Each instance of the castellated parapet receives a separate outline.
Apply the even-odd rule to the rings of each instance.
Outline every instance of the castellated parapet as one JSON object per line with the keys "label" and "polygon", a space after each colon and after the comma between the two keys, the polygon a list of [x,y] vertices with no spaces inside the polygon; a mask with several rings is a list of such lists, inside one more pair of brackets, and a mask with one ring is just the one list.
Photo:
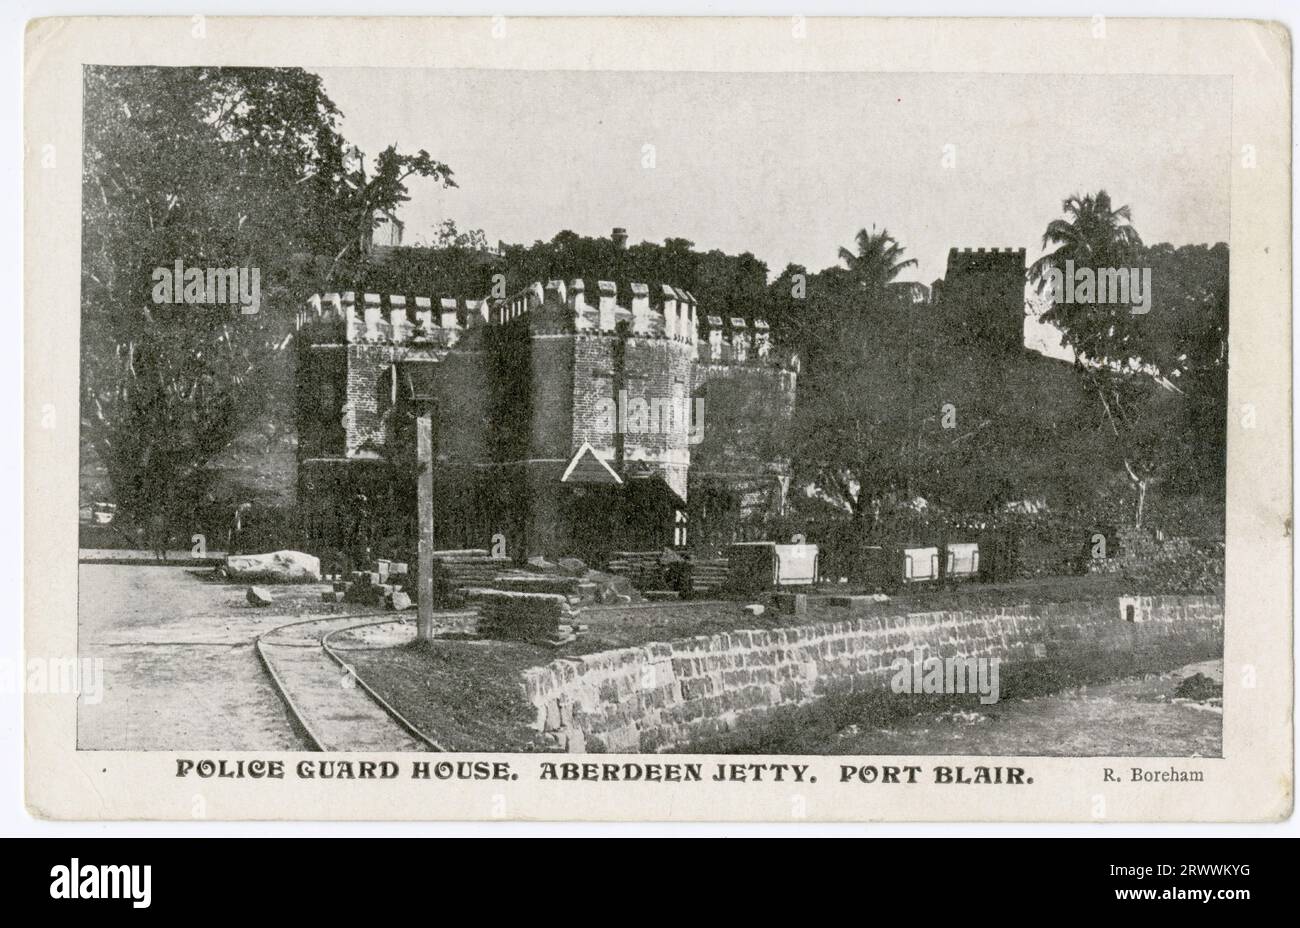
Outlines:
{"label": "castellated parapet", "polygon": [[[727,364],[772,361],[770,328],[765,320],[709,315],[701,327],[694,295],[666,284],[654,287],[637,281],[625,285],[631,299],[620,303],[618,286],[613,282],[576,280],[537,282],[505,299],[432,298],[425,296],[387,295],[353,292],[313,294],[298,314],[297,325],[301,340],[313,345],[380,344],[430,348],[455,346],[463,337],[486,324],[504,325],[526,317],[536,329],[550,332],[566,331],[663,339],[698,346],[702,327],[708,350],[696,353],[697,360]],[[542,320],[533,314],[545,309]]]}
{"label": "castellated parapet", "polygon": [[[604,476],[614,485],[645,487],[647,479],[661,478],[671,505],[685,510],[693,452],[709,429],[708,382],[743,374],[746,394],[772,392],[764,407],[788,416],[793,406],[795,366],[774,349],[765,320],[701,316],[695,296],[673,285],[581,279],[537,281],[505,298],[470,299],[346,292],[312,295],[299,315],[300,458],[313,466],[382,459],[410,438],[414,390],[434,417],[435,456],[441,467],[505,475],[527,489],[528,548],[546,551],[562,504],[547,501],[548,486]],[[775,462],[732,459],[728,466],[742,466],[768,480]],[[642,542],[661,546],[683,537],[670,526],[662,541]],[[727,435],[711,435],[710,448],[730,443]],[[594,456],[599,465],[582,464],[582,455]]]}
{"label": "castellated parapet", "polygon": [[969,343],[1000,352],[1020,351],[1024,344],[1026,269],[1026,250],[1022,248],[980,248],[953,248],[949,250],[945,278],[932,294],[948,329]]}
{"label": "castellated parapet", "polygon": [[436,347],[453,347],[468,330],[487,323],[490,311],[486,300],[443,298],[435,302],[430,297],[363,293],[359,302],[355,291],[339,293],[313,294],[298,314],[297,327],[301,340],[313,345],[378,344]]}
{"label": "castellated parapet", "polygon": [[536,282],[506,299],[475,299],[441,298],[435,303],[430,297],[365,293],[358,299],[356,292],[313,294],[298,315],[298,328],[309,341],[320,343],[440,344],[449,347],[470,331],[484,324],[504,325],[544,309],[551,310],[543,324],[553,329],[566,327],[575,332],[615,333],[620,323],[628,323],[632,335],[673,340],[694,345],[697,331],[696,300],[690,293],[665,285],[652,289],[649,285],[635,282],[626,285],[632,299],[620,304],[617,285],[609,281],[593,281],[590,292],[586,281],[579,279],[569,281]]}

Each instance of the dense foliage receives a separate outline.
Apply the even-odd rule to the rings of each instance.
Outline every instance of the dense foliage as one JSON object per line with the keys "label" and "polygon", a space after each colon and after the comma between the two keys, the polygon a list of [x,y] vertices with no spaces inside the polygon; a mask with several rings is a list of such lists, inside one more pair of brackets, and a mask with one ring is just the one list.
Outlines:
{"label": "dense foliage", "polygon": [[[668,282],[692,292],[707,315],[768,319],[779,354],[801,358],[796,414],[791,432],[748,436],[764,457],[792,461],[796,507],[811,518],[835,517],[859,539],[1002,518],[1010,504],[1042,501],[1057,512],[1086,512],[1141,523],[1144,513],[1182,515],[1201,501],[1222,501],[1225,474],[1228,294],[1228,246],[1143,244],[1128,206],[1114,206],[1105,192],[1069,197],[1043,234],[1046,255],[1031,267],[1028,283],[1045,293],[1052,269],[1075,265],[1149,268],[1153,286],[1150,312],[1135,314],[1123,305],[1052,302],[1043,316],[1077,355],[1073,366],[1028,351],[997,357],[947,331],[934,303],[897,278],[914,263],[889,231],[866,228],[821,272],[791,264],[769,281],[767,266],[752,254],[702,250],[683,238],[618,246],[610,239],[562,231],[549,241],[489,248],[481,230],[460,231],[450,219],[435,230],[431,248],[371,250],[371,232],[408,199],[406,181],[416,176],[454,187],[451,169],[424,151],[404,155],[391,146],[369,160],[341,137],[337,111],[316,75],[297,69],[92,67],[85,70],[82,310],[82,423],[85,436],[107,469],[116,501],[130,519],[146,521],[192,505],[204,489],[204,469],[243,429],[291,417],[291,319],[305,292],[344,289],[441,296],[506,295],[540,279]],[[159,303],[152,299],[152,273],[179,260],[189,267],[257,267],[262,285],[261,313],[243,316],[236,307]],[[737,401],[734,428],[745,443],[745,404]]]}
{"label": "dense foliage", "polygon": [[[229,68],[90,67],[85,70],[82,261],[82,431],[108,472],[116,502],[129,521],[163,521],[192,506],[203,491],[204,466],[242,430],[291,409],[284,387],[294,368],[286,353],[293,313],[305,287],[353,277],[378,216],[407,199],[405,180],[415,174],[451,184],[451,170],[422,151],[407,156],[390,147],[379,154],[373,170],[336,130],[339,113],[316,76],[299,69]],[[252,315],[225,304],[157,302],[155,269],[172,269],[179,260],[186,269],[238,268],[257,272],[261,292],[260,311]],[[309,255],[322,256],[317,265],[300,260]]]}

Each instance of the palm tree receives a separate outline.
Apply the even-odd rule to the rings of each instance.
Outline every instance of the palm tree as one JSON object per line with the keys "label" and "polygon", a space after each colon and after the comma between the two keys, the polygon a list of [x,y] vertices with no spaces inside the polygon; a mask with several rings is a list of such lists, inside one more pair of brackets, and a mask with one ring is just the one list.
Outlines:
{"label": "palm tree", "polygon": [[[1144,244],[1132,223],[1130,208],[1126,205],[1114,209],[1107,191],[1101,190],[1094,195],[1072,195],[1062,202],[1062,208],[1067,218],[1052,219],[1043,235],[1042,247],[1056,246],[1032,264],[1027,275],[1040,294],[1050,293],[1054,270],[1064,274],[1069,260],[1076,269],[1124,268],[1133,263]],[[1132,322],[1126,310],[1117,312],[1115,307],[1080,303],[1053,302],[1040,318],[1061,330],[1065,340],[1079,355],[1096,360],[1106,360],[1108,343],[1124,332]]]}
{"label": "palm tree", "polygon": [[861,228],[855,236],[856,252],[844,247],[839,248],[839,257],[862,288],[873,292],[881,290],[891,283],[904,268],[917,266],[916,259],[900,260],[905,250],[885,228],[877,232],[873,224],[871,231]]}
{"label": "palm tree", "polygon": [[[895,284],[895,279],[905,268],[918,266],[916,259],[902,259],[905,249],[885,228],[877,231],[874,224],[870,231],[861,228],[855,236],[856,252],[844,247],[839,248],[839,258],[846,266],[850,278],[865,298],[862,302],[871,314],[905,307],[907,303],[902,288],[908,285]],[[903,442],[905,449],[902,470],[907,500],[912,500],[912,472],[915,464],[911,450],[914,435],[919,437],[914,426],[914,404],[912,315],[909,311],[906,315],[906,429]],[[862,501],[868,501],[865,489],[862,494]]]}
{"label": "palm tree", "polygon": [[[1136,490],[1135,525],[1141,527],[1146,494],[1152,474],[1138,463],[1136,422],[1121,399],[1125,370],[1108,357],[1108,347],[1124,336],[1133,319],[1125,309],[1085,303],[1054,303],[1040,318],[1059,328],[1076,353],[1076,366],[1096,389],[1106,421],[1120,448],[1123,465]],[[1144,246],[1132,220],[1128,205],[1113,208],[1109,195],[1103,189],[1095,195],[1072,195],[1061,204],[1066,217],[1050,221],[1042,240],[1043,247],[1057,246],[1031,265],[1028,276],[1041,294],[1050,288],[1054,268],[1064,274],[1067,260],[1082,269],[1123,268],[1131,264]]]}
{"label": "palm tree", "polygon": [[1062,202],[1062,209],[1068,218],[1056,219],[1049,223],[1042,240],[1042,246],[1056,245],[1055,250],[1038,259],[1029,270],[1041,293],[1050,281],[1050,268],[1064,269],[1067,259],[1082,267],[1119,267],[1127,265],[1136,251],[1144,245],[1133,225],[1129,205],[1112,208],[1112,200],[1104,189],[1093,195],[1073,195]]}

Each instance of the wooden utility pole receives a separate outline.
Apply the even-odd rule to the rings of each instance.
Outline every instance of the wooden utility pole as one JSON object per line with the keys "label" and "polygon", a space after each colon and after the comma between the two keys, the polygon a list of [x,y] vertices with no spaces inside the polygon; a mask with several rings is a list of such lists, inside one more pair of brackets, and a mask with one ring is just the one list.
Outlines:
{"label": "wooden utility pole", "polygon": [[432,410],[430,404],[423,404],[417,418],[418,576],[418,606],[417,639],[423,641],[433,640],[435,627],[434,616],[433,513],[433,471]]}

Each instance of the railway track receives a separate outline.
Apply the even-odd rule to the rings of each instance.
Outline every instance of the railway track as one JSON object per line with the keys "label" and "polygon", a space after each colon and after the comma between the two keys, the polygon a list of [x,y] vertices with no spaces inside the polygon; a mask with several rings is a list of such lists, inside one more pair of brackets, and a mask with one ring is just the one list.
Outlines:
{"label": "railway track", "polygon": [[443,751],[442,746],[419,730],[361,680],[331,641],[335,636],[359,628],[395,622],[391,615],[358,622],[359,616],[316,617],[278,626],[260,635],[255,642],[257,653],[281,698],[314,750],[323,751],[389,752],[394,751]]}

